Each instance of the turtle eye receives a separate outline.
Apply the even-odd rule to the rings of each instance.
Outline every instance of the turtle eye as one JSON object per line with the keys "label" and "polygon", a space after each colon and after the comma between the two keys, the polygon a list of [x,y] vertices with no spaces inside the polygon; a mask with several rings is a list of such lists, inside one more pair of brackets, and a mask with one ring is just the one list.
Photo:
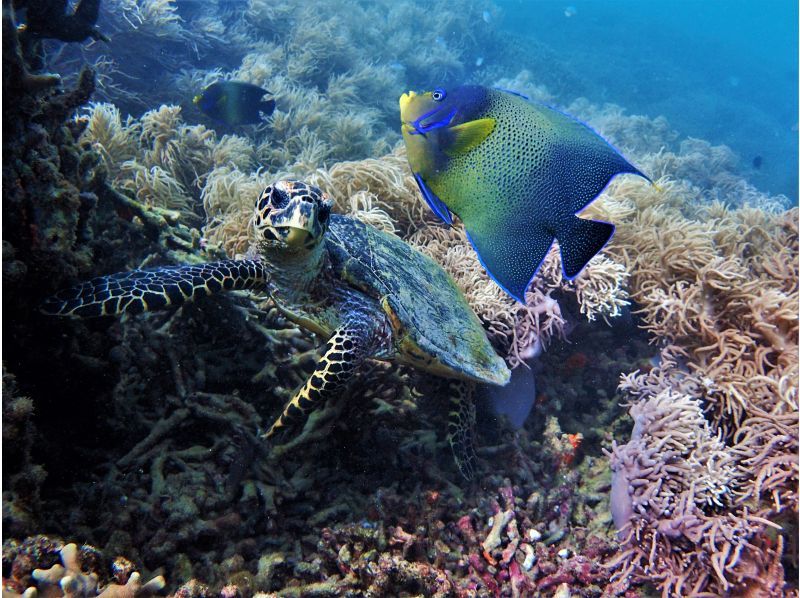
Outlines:
{"label": "turtle eye", "polygon": [[432,100],[439,102],[443,101],[446,97],[446,92],[443,88],[438,87],[433,90],[432,95]]}

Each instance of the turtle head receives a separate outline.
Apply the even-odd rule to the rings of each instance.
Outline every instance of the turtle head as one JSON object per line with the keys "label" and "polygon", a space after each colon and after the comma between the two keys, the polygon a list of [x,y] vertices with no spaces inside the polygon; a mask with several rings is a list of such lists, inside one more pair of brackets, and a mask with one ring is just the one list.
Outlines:
{"label": "turtle head", "polygon": [[294,252],[310,251],[317,247],[326,232],[333,202],[326,193],[315,187],[298,181],[280,180],[264,189],[257,200],[252,221],[259,246],[266,249]]}

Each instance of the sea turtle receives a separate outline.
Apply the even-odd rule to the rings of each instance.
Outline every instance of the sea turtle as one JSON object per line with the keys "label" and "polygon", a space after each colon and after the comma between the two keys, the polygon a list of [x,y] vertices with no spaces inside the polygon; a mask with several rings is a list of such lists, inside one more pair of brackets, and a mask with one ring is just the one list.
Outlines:
{"label": "sea turtle", "polygon": [[[50,315],[86,317],[135,313],[182,304],[197,297],[231,289],[261,289],[267,292],[284,315],[296,324],[329,339],[314,372],[294,394],[265,436],[272,437],[291,423],[303,422],[310,411],[341,390],[365,359],[394,360],[443,377],[464,381],[505,385],[511,376],[508,367],[491,345],[482,326],[453,280],[437,263],[393,235],[384,233],[351,217],[330,213],[334,202],[318,188],[298,181],[282,180],[265,188],[257,199],[252,222],[255,239],[247,259],[130,271],[100,277],[60,292],[45,301],[41,310]],[[456,393],[447,431],[462,475],[471,476],[471,428],[475,408],[466,400],[465,386]]]}

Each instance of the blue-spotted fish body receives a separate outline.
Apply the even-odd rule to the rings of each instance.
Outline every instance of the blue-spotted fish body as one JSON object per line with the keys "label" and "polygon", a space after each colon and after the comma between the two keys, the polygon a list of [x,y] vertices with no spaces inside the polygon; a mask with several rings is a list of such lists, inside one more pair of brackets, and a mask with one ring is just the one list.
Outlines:
{"label": "blue-spotted fish body", "polygon": [[449,91],[439,88],[433,92],[404,94],[400,101],[403,136],[408,150],[408,159],[424,197],[439,216],[449,225],[452,212],[461,219],[481,262],[491,277],[514,298],[524,303],[525,291],[554,241],[559,240],[564,276],[574,278],[611,237],[614,231],[612,224],[581,219],[575,215],[594,200],[616,174],[629,173],[645,176],[603,139],[584,124],[554,109],[537,104],[518,94],[477,86],[462,86]]}

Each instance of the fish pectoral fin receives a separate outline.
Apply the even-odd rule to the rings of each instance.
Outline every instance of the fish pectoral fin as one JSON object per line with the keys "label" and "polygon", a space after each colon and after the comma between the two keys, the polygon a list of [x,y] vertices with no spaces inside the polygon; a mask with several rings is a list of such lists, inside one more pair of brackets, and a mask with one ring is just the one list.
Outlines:
{"label": "fish pectoral fin", "polygon": [[[554,241],[555,237],[541,226],[527,226],[523,225],[515,228],[525,233],[517,234],[507,226],[497,226],[485,231],[470,231],[467,226],[467,237],[477,254],[479,260],[489,276],[507,293],[521,303],[525,304],[525,292],[537,272]],[[508,223],[497,223],[501,225]]]}
{"label": "fish pectoral fin", "polygon": [[447,155],[452,156],[464,153],[478,146],[491,134],[494,129],[496,124],[496,120],[492,118],[484,118],[467,122],[451,127],[447,129],[449,139],[445,144],[444,150]]}
{"label": "fish pectoral fin", "polygon": [[419,174],[414,173],[414,176],[420,189],[422,195],[425,200],[434,213],[447,225],[452,225],[452,216],[447,206],[432,192]]}
{"label": "fish pectoral fin", "polygon": [[565,221],[556,231],[556,237],[559,243],[562,262],[562,267],[565,278],[570,280],[576,277],[594,256],[601,251],[611,238],[615,229],[614,225],[605,222],[588,220],[575,216]]}

